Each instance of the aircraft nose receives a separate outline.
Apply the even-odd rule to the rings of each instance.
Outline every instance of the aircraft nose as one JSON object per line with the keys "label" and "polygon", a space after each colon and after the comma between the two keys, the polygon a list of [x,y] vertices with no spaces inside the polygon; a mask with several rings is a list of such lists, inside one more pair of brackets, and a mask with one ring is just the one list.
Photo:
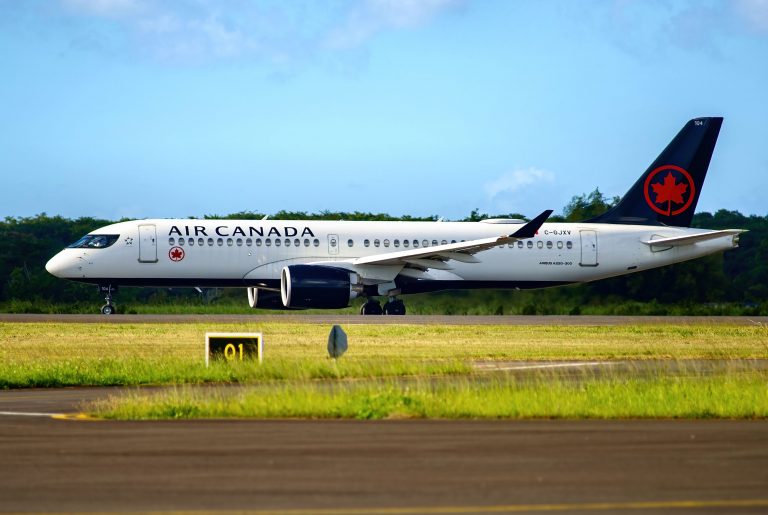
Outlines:
{"label": "aircraft nose", "polygon": [[64,252],[60,252],[48,261],[45,266],[46,270],[51,274],[57,277],[62,278],[66,277],[66,270],[71,267],[71,265],[69,257],[64,255]]}

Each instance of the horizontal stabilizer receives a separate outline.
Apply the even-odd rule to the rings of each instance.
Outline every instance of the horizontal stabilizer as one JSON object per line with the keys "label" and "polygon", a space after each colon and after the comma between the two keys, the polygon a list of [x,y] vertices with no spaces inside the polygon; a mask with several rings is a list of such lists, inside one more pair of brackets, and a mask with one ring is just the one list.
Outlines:
{"label": "horizontal stabilizer", "polygon": [[[682,246],[715,239],[726,236],[736,236],[747,231],[738,229],[730,229],[726,230],[714,231],[689,235],[657,239],[642,241],[645,245],[664,246],[668,247],[673,246]],[[737,238],[734,243],[738,242]]]}

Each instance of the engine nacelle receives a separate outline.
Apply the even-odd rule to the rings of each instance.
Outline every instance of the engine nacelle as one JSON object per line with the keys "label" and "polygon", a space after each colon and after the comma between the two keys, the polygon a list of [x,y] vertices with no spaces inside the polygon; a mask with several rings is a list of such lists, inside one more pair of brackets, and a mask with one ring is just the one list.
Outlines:
{"label": "engine nacelle", "polygon": [[283,305],[288,308],[308,308],[335,309],[347,307],[350,301],[356,297],[350,277],[350,272],[338,268],[319,265],[291,265],[283,268],[281,275],[281,297]]}
{"label": "engine nacelle", "polygon": [[286,309],[282,302],[280,292],[250,287],[246,288],[248,296],[248,303],[251,308],[267,309],[282,310]]}

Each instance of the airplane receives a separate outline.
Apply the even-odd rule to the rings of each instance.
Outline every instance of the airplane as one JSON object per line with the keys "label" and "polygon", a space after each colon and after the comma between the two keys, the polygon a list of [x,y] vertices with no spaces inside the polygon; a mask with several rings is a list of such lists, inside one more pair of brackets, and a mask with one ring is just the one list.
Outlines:
{"label": "airplane", "polygon": [[[697,229],[690,226],[723,119],[719,116],[691,119],[614,207],[600,215],[579,223],[545,223],[553,210],[547,210],[527,222],[515,219],[488,219],[477,222],[419,222],[150,219],[114,223],[93,231],[58,253],[45,266],[56,277],[98,285],[106,300],[100,311],[107,316],[116,312],[111,298],[119,286],[194,287],[245,287],[250,307],[272,309],[335,309],[347,307],[357,296],[367,298],[359,312],[364,315],[403,315],[407,311],[400,295],[458,289],[499,288],[529,289],[588,282],[678,263],[738,247],[740,229],[717,230]],[[383,308],[377,297],[387,297]]]}

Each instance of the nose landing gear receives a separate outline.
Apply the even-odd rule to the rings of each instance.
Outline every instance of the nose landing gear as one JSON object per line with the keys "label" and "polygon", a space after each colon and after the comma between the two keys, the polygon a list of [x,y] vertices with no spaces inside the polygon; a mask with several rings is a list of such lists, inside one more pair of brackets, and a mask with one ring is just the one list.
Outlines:
{"label": "nose landing gear", "polygon": [[101,313],[105,315],[111,315],[116,313],[116,308],[112,302],[112,294],[117,292],[117,287],[111,285],[99,285],[100,292],[105,294],[105,298],[106,304],[101,307]]}

